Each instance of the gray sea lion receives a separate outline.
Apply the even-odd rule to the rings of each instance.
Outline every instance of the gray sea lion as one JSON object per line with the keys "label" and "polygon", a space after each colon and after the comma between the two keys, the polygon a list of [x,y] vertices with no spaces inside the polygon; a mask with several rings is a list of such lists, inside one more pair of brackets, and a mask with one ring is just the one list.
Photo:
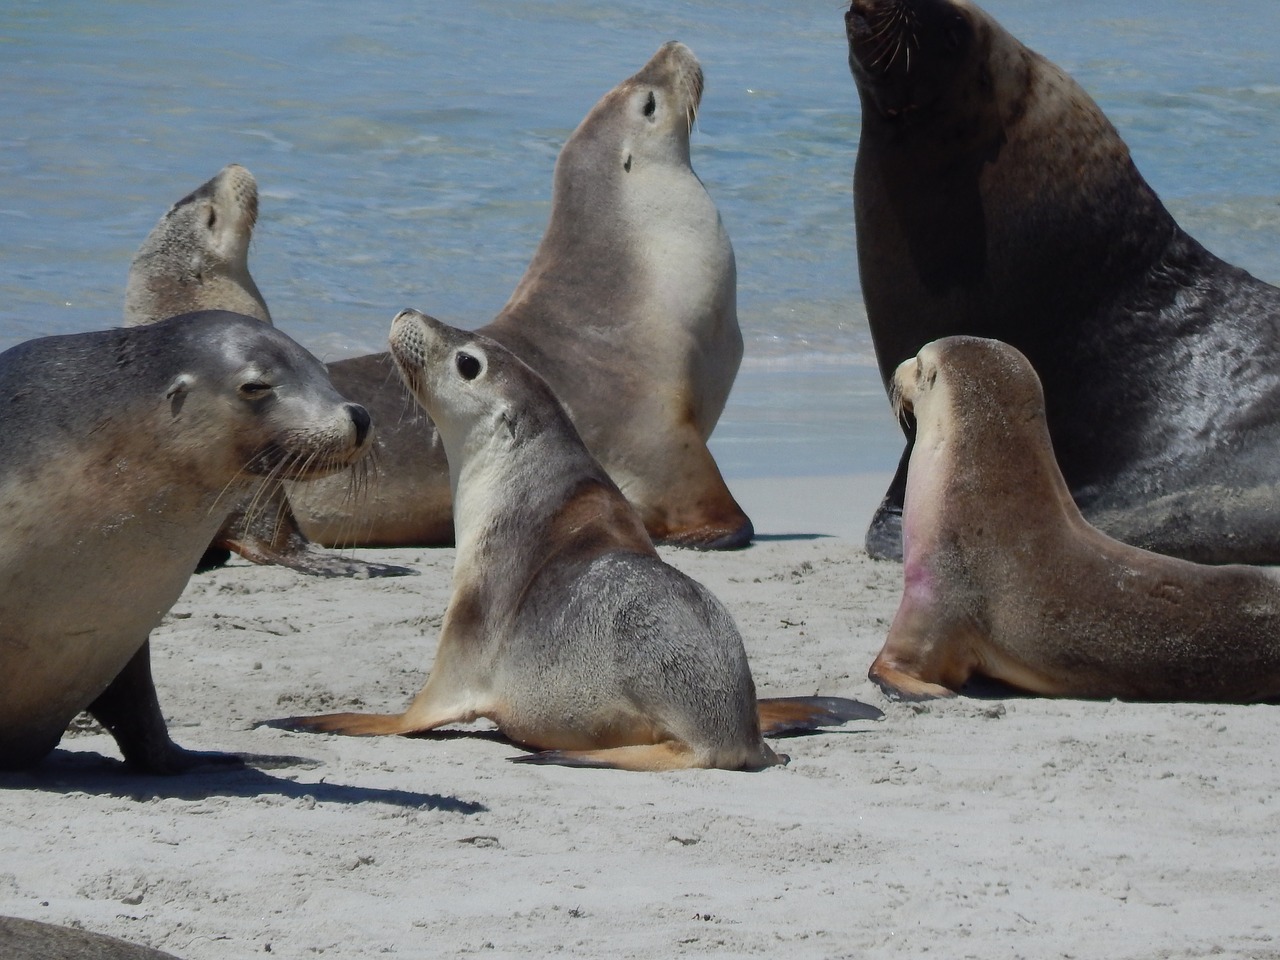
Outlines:
{"label": "gray sea lion", "polygon": [[0,917],[0,955],[6,960],[178,960],[173,955],[98,933],[13,917]]}
{"label": "gray sea lion", "polygon": [[[257,181],[245,167],[230,163],[211,179],[175,204],[160,220],[142,244],[131,265],[126,292],[124,317],[126,327],[147,324],[186,313],[212,309],[237,312],[271,324],[268,308],[248,268],[248,252],[259,209]],[[311,575],[369,577],[414,573],[406,567],[360,561],[320,550],[299,530],[283,486],[276,485],[254,503],[252,513],[234,510],[199,564],[199,570],[221,565],[233,552],[255,563],[277,563]],[[345,476],[333,484],[349,501],[365,488]]]}
{"label": "gray sea lion", "polygon": [[[854,186],[859,271],[878,360],[887,386],[895,368],[931,340],[959,333],[1009,341],[1027,356],[1044,383],[1050,434],[1068,486],[1087,518],[1115,537],[1146,548],[1204,562],[1280,563],[1280,291],[1217,258],[1181,230],[1136,169],[1122,139],[1092,99],[1063,71],[1019,42],[968,0],[854,0],[845,17],[851,67],[863,108]],[[909,449],[866,537],[873,555],[900,556],[900,514]]]}
{"label": "gray sea lion", "polygon": [[320,362],[279,331],[253,318],[224,312],[200,312],[145,326],[37,339],[0,353],[0,396],[6,398],[0,440],[0,768],[33,765],[55,747],[73,716],[86,708],[113,734],[128,765],[147,772],[176,773],[213,757],[185,751],[169,739],[151,678],[148,636],[180,594],[208,544],[231,510],[266,484],[331,474],[357,462],[370,448],[369,414],[335,393]]}
{"label": "gray sea lion", "polygon": [[[658,541],[710,549],[741,547],[750,541],[753,527],[726,487],[706,444],[727,400],[744,349],[736,315],[736,270],[732,246],[713,202],[689,164],[689,131],[704,89],[701,67],[687,46],[673,42],[663,45],[641,70],[604,95],[569,138],[556,163],[550,222],[531,263],[506,306],[482,331],[514,352],[541,374],[564,403],[585,443],[638,510],[650,534]],[[324,544],[408,545],[447,542],[451,534],[447,464],[431,424],[396,383],[391,362],[385,353],[331,364],[334,386],[367,406],[379,425],[377,483],[356,503],[331,484],[310,485],[290,496],[303,530],[311,539]]]}
{"label": "gray sea lion", "polygon": [[978,673],[1036,693],[1061,696],[1200,701],[1253,701],[1280,697],[1280,580],[1270,571],[1241,565],[1205,566],[1125,545],[1089,525],[1074,503],[1052,452],[1041,386],[1029,361],[1012,347],[992,340],[956,336],[931,343],[897,369],[893,384],[901,408],[916,422],[904,510],[904,595],[886,641],[868,673],[891,697],[913,699],[950,695]]}
{"label": "gray sea lion", "polygon": [[564,409],[541,376],[493,339],[447,326],[408,309],[393,320],[390,347],[410,389],[436,423],[448,456],[457,542],[453,590],[429,680],[407,709],[399,715],[339,714],[273,721],[286,728],[360,735],[408,734],[487,716],[509,738],[540,751],[521,760],[648,771],[693,767],[755,769],[785,761],[761,737],[881,715],[877,709],[842,698],[801,698],[758,701],[740,635],[726,610],[706,589],[659,558],[636,511],[583,444]]}
{"label": "gray sea lion", "polygon": [[174,204],[147,236],[131,263],[126,290],[124,316],[126,326],[151,323],[181,314],[206,310],[227,310],[270,322],[269,310],[248,269],[248,250],[259,208],[257,182],[247,168],[230,163],[211,179]]}

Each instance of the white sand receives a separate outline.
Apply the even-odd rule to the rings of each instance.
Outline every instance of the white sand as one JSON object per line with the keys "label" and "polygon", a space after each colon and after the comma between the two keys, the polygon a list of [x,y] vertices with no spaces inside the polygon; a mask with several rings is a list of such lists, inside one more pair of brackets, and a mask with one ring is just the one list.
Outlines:
{"label": "white sand", "polygon": [[325,581],[243,564],[195,578],[154,638],[156,683],[174,735],[184,746],[254,754],[249,771],[163,779],[126,774],[105,734],[76,735],[34,772],[0,775],[0,913],[81,926],[164,949],[184,958],[538,956],[667,958],[677,956],[1037,958],[1280,957],[1280,806],[1275,708],[967,698],[916,707],[886,704],[864,677],[897,604],[901,568],[864,559],[860,535],[885,478],[877,478],[735,483],[766,539],[743,552],[715,556],[667,550],[664,556],[712,588],[737,616],[762,695],[824,693],[856,697],[886,707],[885,721],[783,742],[792,764],[755,774],[699,771],[654,775],[509,764],[516,749],[488,737],[351,740],[251,728],[258,719],[335,709],[399,710],[421,685],[448,593],[452,550],[367,551],[368,557],[416,566],[421,576],[377,581]]}

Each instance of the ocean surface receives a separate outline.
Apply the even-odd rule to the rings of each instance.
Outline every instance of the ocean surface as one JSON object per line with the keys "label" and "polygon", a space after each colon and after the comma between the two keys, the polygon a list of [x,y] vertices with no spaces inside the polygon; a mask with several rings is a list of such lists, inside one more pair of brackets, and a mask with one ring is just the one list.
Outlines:
{"label": "ocean surface", "polygon": [[[689,43],[703,64],[708,84],[692,145],[693,164],[721,210],[737,252],[745,363],[711,446],[729,478],[892,470],[902,446],[875,369],[856,273],[850,185],[859,130],[859,106],[847,67],[841,2],[685,0],[507,0],[364,0],[350,5],[283,0],[197,4],[174,0],[5,0],[0,5],[0,349],[31,337],[118,325],[129,261],[167,207],[233,160],[247,166],[259,180],[263,206],[249,263],[278,325],[326,360],[382,349],[390,319],[400,307],[414,306],[461,326],[479,326],[500,310],[537,244],[548,216],[552,169],[560,145],[597,99],[671,38]],[[1131,146],[1139,167],[1188,230],[1219,255],[1272,282],[1280,282],[1280,4],[1275,0],[992,0],[985,6],[1021,39],[1070,71],[1102,105]]]}

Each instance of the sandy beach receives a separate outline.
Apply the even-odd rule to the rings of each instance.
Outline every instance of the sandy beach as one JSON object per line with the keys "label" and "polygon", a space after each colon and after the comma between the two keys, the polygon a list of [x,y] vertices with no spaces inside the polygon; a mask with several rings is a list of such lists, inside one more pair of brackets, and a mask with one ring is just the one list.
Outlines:
{"label": "sandy beach", "polygon": [[885,477],[852,477],[735,483],[762,536],[749,550],[723,555],[664,550],[664,556],[718,593],[739,622],[762,696],[819,693],[854,697],[885,708],[885,720],[775,743],[792,763],[755,774],[700,771],[655,775],[510,764],[518,749],[484,732],[413,739],[348,739],[253,727],[261,719],[336,709],[400,710],[424,680],[448,594],[453,550],[359,551],[359,556],[414,566],[419,576],[376,581],[322,580],[242,563],[196,577],[153,638],[156,684],[174,737],[187,748],[241,751],[250,761],[245,771],[160,778],[126,774],[110,737],[93,731],[70,735],[38,769],[0,777],[0,913],[78,926],[160,948],[183,958],[533,956],[666,958],[676,956],[1083,958],[1280,957],[1275,901],[1280,875],[1275,708],[968,697],[916,706],[888,704],[864,677],[899,600],[900,566],[866,560],[859,539]]}

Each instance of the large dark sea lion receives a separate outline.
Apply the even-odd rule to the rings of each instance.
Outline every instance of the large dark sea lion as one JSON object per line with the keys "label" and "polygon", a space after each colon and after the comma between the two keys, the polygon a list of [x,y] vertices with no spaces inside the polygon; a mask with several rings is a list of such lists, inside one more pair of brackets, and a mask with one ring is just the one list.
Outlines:
{"label": "large dark sea lion", "polygon": [[636,512],[585,446],[549,386],[527,365],[491,338],[447,326],[416,311],[402,311],[393,321],[390,346],[407,384],[437,425],[448,457],[454,499],[457,548],[452,593],[430,679],[401,715],[339,714],[275,721],[286,728],[360,735],[409,734],[483,717],[493,720],[507,737],[541,752],[522,760],[647,771],[697,767],[753,769],[785,762],[761,737],[881,715],[875,708],[840,698],[803,698],[757,701],[742,640],[727,611],[706,589],[660,559]]}
{"label": "large dark sea lion", "polygon": [[[1007,340],[1027,355],[1043,382],[1050,434],[1068,486],[1088,520],[1120,539],[1149,549],[1205,562],[1280,563],[1280,291],[1217,258],[1181,230],[1136,169],[1125,144],[1092,99],[1062,70],[1018,42],[988,15],[967,0],[855,0],[845,16],[851,67],[862,103],[862,129],[853,181],[859,270],[878,361],[887,385],[896,367],[931,340],[957,333]],[[866,537],[872,555],[896,557],[909,448]]]}
{"label": "large dark sea lion", "polygon": [[[260,205],[256,180],[245,167],[232,163],[171,207],[147,236],[131,263],[123,312],[126,327],[148,324],[186,313],[210,310],[237,312],[271,324],[270,312],[248,268],[248,252]],[[201,570],[223,564],[233,552],[255,563],[277,563],[311,575],[367,577],[413,573],[408,568],[356,560],[319,549],[302,534],[291,511],[284,486],[277,485],[256,500],[250,513],[243,509],[233,511],[200,563]],[[345,477],[334,485],[347,498],[358,496],[362,486]]]}
{"label": "large dark sea lion", "polygon": [[[690,165],[689,132],[702,96],[703,74],[693,54],[680,43],[667,43],[641,70],[604,95],[570,137],[556,163],[550,223],[528,269],[500,315],[481,330],[520,356],[544,377],[564,404],[586,444],[635,507],[655,540],[709,549],[741,547],[750,541],[753,527],[727,488],[706,444],[727,400],[744,349],[736,315],[736,272],[733,249],[715,206]],[[409,545],[448,542],[452,535],[447,464],[433,426],[404,393],[386,353],[330,364],[335,387],[368,407],[378,425],[377,478],[366,496],[354,501],[331,483],[290,492],[302,530],[314,541],[331,545]]]}
{"label": "large dark sea lion", "polygon": [[0,353],[0,393],[5,405],[0,424],[0,768],[32,765],[55,748],[72,717],[86,708],[113,734],[129,766],[154,773],[176,773],[212,758],[179,748],[169,739],[151,678],[148,635],[180,595],[205,549],[230,512],[264,486],[343,471],[367,453],[371,439],[368,413],[335,393],[322,364],[285,335],[250,316],[203,311],[144,326],[37,339]]}
{"label": "large dark sea lion", "polygon": [[904,595],[886,641],[868,673],[890,696],[911,699],[950,695],[978,673],[1036,693],[1080,697],[1208,701],[1253,701],[1280,697],[1280,579],[1271,571],[1240,565],[1201,565],[1128,546],[1089,525],[1076,507],[1056,463],[1046,424],[1044,397],[1031,363],[1014,348],[994,340],[955,336],[931,343],[897,369],[893,388],[901,410],[915,421],[915,437],[907,480],[904,520]]}

